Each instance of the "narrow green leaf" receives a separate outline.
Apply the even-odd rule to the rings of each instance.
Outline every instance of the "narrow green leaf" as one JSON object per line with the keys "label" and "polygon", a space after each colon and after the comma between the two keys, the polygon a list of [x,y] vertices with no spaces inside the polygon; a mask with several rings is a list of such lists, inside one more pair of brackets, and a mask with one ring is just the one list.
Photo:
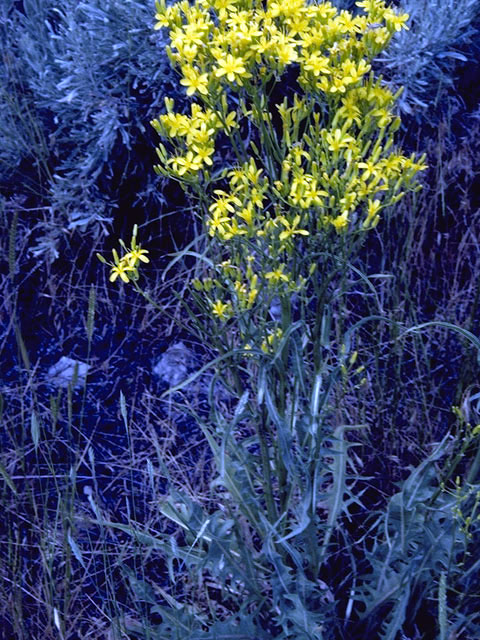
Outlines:
{"label": "narrow green leaf", "polygon": [[323,377],[322,372],[318,372],[315,377],[311,398],[310,407],[311,412],[313,419],[318,417],[320,401],[320,395],[322,391],[323,381]]}
{"label": "narrow green leaf", "polygon": [[31,366],[27,350],[24,342],[19,328],[17,324],[15,324],[15,333],[18,346],[19,347],[23,363],[26,369],[30,372]]}
{"label": "narrow green leaf", "polygon": [[446,585],[446,572],[441,572],[438,590],[438,617],[439,621],[440,633],[439,640],[447,640],[447,608]]}
{"label": "narrow green leaf", "polygon": [[88,455],[89,461],[91,466],[92,474],[94,474],[95,468],[95,456],[93,447],[89,446],[87,452],[88,450]]}
{"label": "narrow green leaf", "polygon": [[149,480],[150,487],[153,492],[155,490],[154,473],[154,469],[151,461],[150,458],[147,458],[147,472]]}
{"label": "narrow green leaf", "polygon": [[31,417],[31,432],[32,440],[34,444],[35,449],[36,451],[39,445],[40,433],[40,428],[38,420],[35,412],[33,410]]}
{"label": "narrow green leaf", "polygon": [[120,391],[120,410],[125,426],[128,432],[128,420],[126,408],[126,404],[125,397],[122,391]]}
{"label": "narrow green leaf", "polygon": [[249,399],[249,393],[247,389],[242,395],[235,409],[233,423],[236,424],[242,419],[244,411]]}
{"label": "narrow green leaf", "polygon": [[322,553],[325,553],[338,518],[344,507],[344,496],[346,489],[345,483],[346,479],[346,469],[348,445],[344,437],[345,426],[340,426],[335,429],[333,439],[333,445],[331,451],[333,455],[332,472],[332,489],[328,497],[329,510],[327,522],[327,527],[324,540],[322,546]]}
{"label": "narrow green leaf", "polygon": [[18,492],[13,482],[5,468],[1,462],[0,463],[0,474],[4,479],[7,485],[12,491],[16,496]]}
{"label": "narrow green leaf", "polygon": [[266,384],[266,366],[261,366],[258,376],[257,389],[257,405],[260,407],[263,403],[265,394]]}
{"label": "narrow green leaf", "polygon": [[179,261],[183,261],[186,256],[193,257],[200,261],[205,262],[210,268],[214,268],[214,263],[208,258],[203,254],[190,250],[191,247],[197,245],[200,239],[197,236],[186,248],[180,251],[173,254],[168,254],[173,256],[173,258],[165,268],[162,275],[162,280],[165,281],[168,273],[171,268]]}
{"label": "narrow green leaf", "polygon": [[123,564],[122,568],[123,572],[127,574],[131,589],[137,600],[140,601],[146,602],[153,605],[156,604],[157,600],[155,596],[155,592],[152,586],[143,580],[138,579],[133,571]]}
{"label": "narrow green leaf", "polygon": [[292,453],[293,439],[289,431],[285,420],[279,413],[269,389],[267,385],[265,392],[265,398],[268,414],[271,419],[274,423],[276,428],[277,439],[282,459],[286,469],[294,476],[296,475]]}
{"label": "narrow green leaf", "polygon": [[303,327],[303,322],[300,320],[290,325],[288,329],[283,335],[279,343],[272,361],[272,364],[277,363],[281,360],[283,352],[289,340],[292,333],[298,329]]}
{"label": "narrow green leaf", "polygon": [[323,315],[321,322],[320,337],[320,345],[323,347],[328,348],[330,343],[331,321],[331,313],[329,308]]}
{"label": "narrow green leaf", "polygon": [[87,333],[88,341],[90,342],[92,338],[93,334],[95,313],[96,295],[96,290],[94,285],[92,284],[90,288],[89,295],[88,305],[87,320]]}
{"label": "narrow green leaf", "polygon": [[[165,539],[157,538],[147,532],[141,531],[136,529],[131,526],[104,520],[100,518],[98,524],[122,531],[130,535],[137,543],[161,550],[166,555],[171,554],[172,550],[169,543],[167,541],[169,537],[165,535]],[[178,559],[194,561],[198,563],[204,560],[204,553],[193,551],[187,551],[177,546],[175,551],[177,560]]]}
{"label": "narrow green leaf", "polygon": [[310,504],[312,499],[310,495],[311,494],[307,494],[302,501],[301,508],[301,513],[299,521],[297,526],[288,534],[282,538],[276,541],[280,544],[292,538],[297,536],[303,532],[307,528],[311,521],[308,513],[310,509]]}
{"label": "narrow green leaf", "polygon": [[292,368],[294,373],[295,379],[300,386],[300,390],[304,395],[306,393],[305,376],[306,371],[304,355],[301,342],[298,338],[291,340]]}
{"label": "narrow green leaf", "polygon": [[72,552],[77,560],[86,571],[86,566],[83,560],[82,554],[80,549],[75,541],[72,536],[70,530],[67,535],[67,539]]}
{"label": "narrow green leaf", "polygon": [[381,302],[378,296],[375,286],[371,283],[370,278],[393,278],[393,275],[389,274],[375,274],[368,276],[359,269],[352,264],[348,263],[349,268],[351,268],[365,283],[372,293],[373,295],[379,311],[382,315],[384,312]]}
{"label": "narrow green leaf", "polygon": [[346,352],[350,352],[350,346],[351,336],[362,326],[371,320],[375,320],[384,322],[395,327],[400,327],[399,323],[386,317],[381,316],[377,315],[372,315],[367,317],[363,318],[357,322],[345,332],[344,341]]}

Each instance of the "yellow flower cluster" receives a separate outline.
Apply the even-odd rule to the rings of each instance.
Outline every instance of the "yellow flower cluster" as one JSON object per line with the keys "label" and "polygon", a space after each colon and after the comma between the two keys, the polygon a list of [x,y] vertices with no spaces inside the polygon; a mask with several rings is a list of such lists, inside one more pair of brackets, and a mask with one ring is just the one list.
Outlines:
{"label": "yellow flower cluster", "polygon": [[[195,101],[190,116],[173,112],[173,103],[166,99],[167,113],[152,122],[158,133],[169,140],[169,151],[161,144],[157,150],[161,163],[155,171],[198,186],[197,191],[210,200],[205,210],[206,231],[224,257],[196,288],[210,300],[211,313],[222,321],[281,295],[301,290],[313,273],[304,257],[319,251],[330,231],[337,234],[362,232],[378,225],[381,210],[397,201],[409,189],[414,188],[414,176],[425,167],[422,159],[408,158],[392,150],[394,134],[401,122],[391,113],[396,97],[371,72],[371,60],[387,46],[392,36],[406,26],[407,14],[399,14],[382,0],[364,0],[357,2],[364,14],[354,16],[347,11],[338,11],[331,3],[300,0],[196,0],[193,5],[184,0],[167,7],[164,0],[156,0],[156,28],[168,27],[171,44],[167,53],[181,76],[180,82]],[[276,104],[271,97],[273,87],[292,64],[304,93]],[[237,161],[214,172],[215,141],[220,131],[229,137]]]}
{"label": "yellow flower cluster", "polygon": [[201,170],[212,166],[213,162],[212,157],[215,151],[214,140],[219,130],[229,130],[235,126],[236,112],[231,112],[222,121],[216,112],[209,109],[204,110],[197,104],[191,104],[191,117],[173,112],[173,101],[166,98],[167,113],[150,122],[158,134],[176,142],[177,155],[170,157],[162,144],[157,149],[157,154],[163,164],[153,167],[158,174],[173,175],[179,177],[195,175]]}
{"label": "yellow flower cluster", "polygon": [[347,88],[358,83],[370,69],[369,60],[386,47],[393,34],[405,26],[408,15],[396,13],[381,0],[372,0],[356,3],[365,10],[365,15],[353,16],[347,11],[338,12],[331,2],[310,3],[305,0],[286,0],[263,3],[259,0],[199,0],[192,6],[185,0],[168,7],[165,0],[156,0],[156,28],[169,28],[171,44],[167,54],[182,74],[181,84],[187,87],[187,94],[214,99],[225,85],[237,89],[245,86],[250,92],[256,89],[259,69],[269,76],[282,74],[287,66],[295,63],[299,65],[299,84],[310,91],[332,93],[345,93]]}
{"label": "yellow flower cluster", "polygon": [[130,248],[127,248],[124,242],[120,239],[120,245],[125,252],[120,259],[117,252],[114,248],[112,251],[113,257],[113,262],[107,262],[104,257],[97,253],[97,257],[102,263],[107,264],[111,267],[110,277],[109,278],[110,282],[114,282],[119,277],[123,282],[128,283],[129,281],[138,279],[138,267],[140,262],[149,263],[149,258],[145,255],[149,252],[141,248],[141,245],[137,244],[136,240],[138,228],[137,225],[134,225]]}
{"label": "yellow flower cluster", "polygon": [[207,227],[210,235],[219,237],[222,241],[227,241],[237,236],[253,237],[257,235],[264,219],[263,211],[265,196],[268,186],[266,179],[262,177],[263,171],[257,167],[255,160],[251,157],[250,161],[227,173],[229,180],[229,193],[222,190],[214,190],[215,199],[209,207],[209,216],[206,221]]}

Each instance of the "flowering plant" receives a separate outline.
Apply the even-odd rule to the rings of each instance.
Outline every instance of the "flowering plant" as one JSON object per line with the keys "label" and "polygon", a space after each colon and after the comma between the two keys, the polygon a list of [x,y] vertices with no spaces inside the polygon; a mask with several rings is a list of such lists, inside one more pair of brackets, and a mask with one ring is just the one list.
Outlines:
{"label": "flowering plant", "polygon": [[[172,489],[162,512],[185,529],[191,547],[182,557],[185,563],[219,580],[224,605],[233,613],[229,621],[203,622],[213,630],[235,635],[240,620],[244,634],[259,635],[268,627],[269,637],[317,639],[333,637],[334,585],[322,581],[339,519],[359,497],[354,489],[359,475],[347,473],[353,466],[346,431],[360,426],[345,424],[341,404],[346,379],[362,385],[356,352],[349,353],[355,326],[346,328],[340,319],[332,329],[332,320],[346,291],[351,259],[366,233],[378,225],[382,212],[416,187],[414,177],[426,165],[394,148],[394,134],[401,122],[392,112],[396,98],[372,71],[372,61],[408,19],[379,0],[358,1],[362,15],[336,10],[330,2],[309,3],[304,0],[197,0],[193,5],[184,0],[169,6],[156,0],[156,27],[170,29],[168,55],[192,101],[190,113],[176,113],[171,98],[165,98],[166,111],[151,123],[165,142],[158,145],[156,172],[178,181],[195,198],[194,212],[205,226],[192,254],[200,258],[186,307],[195,331],[216,350],[209,417],[194,414],[213,452],[219,475],[212,484],[212,504],[204,510],[190,498]],[[132,248],[112,266],[112,278],[137,279]],[[219,376],[238,404],[220,407],[213,397]]]}

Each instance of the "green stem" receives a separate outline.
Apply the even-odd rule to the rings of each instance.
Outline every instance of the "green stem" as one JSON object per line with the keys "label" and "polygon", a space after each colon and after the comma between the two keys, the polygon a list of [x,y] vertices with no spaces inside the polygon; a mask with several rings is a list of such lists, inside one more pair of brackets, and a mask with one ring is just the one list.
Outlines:
{"label": "green stem", "polygon": [[272,525],[278,518],[276,507],[273,498],[273,490],[270,463],[270,456],[269,456],[267,443],[265,438],[265,434],[267,430],[268,416],[265,406],[263,406],[261,410],[261,420],[256,429],[259,441],[262,464],[262,482],[267,508],[268,520]]}
{"label": "green stem", "polygon": [[480,444],[479,442],[477,449],[475,457],[468,472],[466,480],[467,484],[473,484],[478,474],[478,471],[480,467]]}

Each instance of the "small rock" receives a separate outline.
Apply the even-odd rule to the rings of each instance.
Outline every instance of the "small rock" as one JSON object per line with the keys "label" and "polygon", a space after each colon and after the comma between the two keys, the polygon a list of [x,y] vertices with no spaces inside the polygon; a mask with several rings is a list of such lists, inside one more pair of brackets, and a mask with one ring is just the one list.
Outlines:
{"label": "small rock", "polygon": [[67,387],[73,380],[76,367],[77,369],[77,377],[75,387],[82,386],[85,382],[89,367],[89,365],[65,356],[62,356],[57,363],[51,366],[48,370],[49,383],[56,386]]}
{"label": "small rock", "polygon": [[154,374],[158,376],[171,387],[179,384],[188,377],[189,373],[195,369],[198,365],[194,355],[183,342],[177,342],[167,349],[153,369]]}

